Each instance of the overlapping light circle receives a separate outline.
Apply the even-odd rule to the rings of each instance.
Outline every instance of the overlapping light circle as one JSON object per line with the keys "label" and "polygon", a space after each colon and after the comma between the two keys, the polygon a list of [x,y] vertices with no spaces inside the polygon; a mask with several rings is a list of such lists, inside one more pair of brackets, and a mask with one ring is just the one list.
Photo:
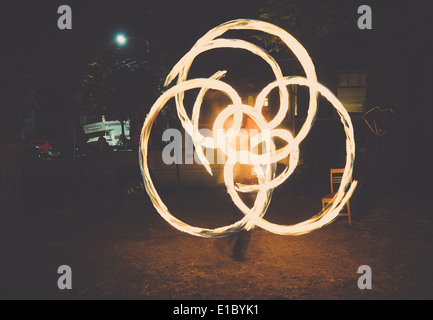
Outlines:
{"label": "overlapping light circle", "polygon": [[[276,234],[287,235],[297,235],[306,233],[321,227],[333,221],[351,196],[356,186],[356,180],[350,183],[355,155],[355,147],[353,127],[349,115],[343,105],[330,90],[318,83],[313,62],[304,47],[286,31],[274,25],[263,21],[239,19],[222,24],[206,33],[174,67],[166,79],[166,87],[177,77],[177,84],[169,89],[157,99],[146,118],[141,133],[140,162],[145,188],[155,208],[166,221],[179,230],[193,235],[212,238],[230,235],[243,229],[249,230],[256,225]],[[173,97],[176,102],[177,114],[185,130],[192,138],[199,160],[211,175],[212,173],[209,163],[203,152],[203,148],[218,148],[226,152],[228,159],[240,152],[249,152],[248,157],[236,157],[241,163],[255,165],[258,181],[256,185],[235,184],[233,175],[234,161],[228,161],[224,166],[224,182],[234,203],[243,213],[244,217],[233,224],[213,229],[190,226],[172,215],[160,197],[151,179],[147,163],[148,143],[152,126],[161,109]],[[341,184],[332,202],[313,217],[303,222],[292,225],[282,225],[271,223],[263,218],[270,203],[273,189],[288,179],[295,169],[299,159],[299,145],[307,135],[313,124],[317,109],[317,97],[319,93],[331,103],[338,112],[346,134],[346,162]],[[258,96],[253,107],[243,104],[239,95],[231,86],[221,80],[226,71],[219,71],[209,78],[199,78],[187,80],[188,72],[194,60],[199,54],[217,48],[233,48],[246,50],[258,56],[268,63],[275,76],[275,80],[264,88]],[[229,30],[248,30],[265,32],[280,38],[298,59],[307,77],[285,77],[276,61],[262,48],[241,39],[225,39],[219,37]],[[289,109],[289,94],[287,88],[290,85],[308,86],[310,96],[308,113],[305,121],[297,135],[293,136],[288,130],[276,128],[285,117]],[[198,129],[200,110],[206,92],[211,89],[220,91],[231,99],[231,103],[216,118],[213,125],[213,136],[207,137],[201,135]],[[227,144],[240,133],[243,116],[251,117],[260,129],[261,133],[250,137],[251,145],[263,143],[266,149],[264,154],[258,155],[250,152],[231,149],[227,152]],[[280,104],[277,114],[268,123],[262,113],[262,107],[267,96],[275,88],[279,90]],[[191,120],[188,116],[184,106],[184,92],[194,89],[201,89],[194,102]],[[253,192],[257,194],[253,207],[249,208],[240,198],[239,192]],[[288,166],[276,177],[276,162],[288,157]],[[218,135],[221,131],[225,120],[232,116],[234,120],[230,129],[226,131],[222,138]],[[277,150],[273,140],[277,136],[287,144]]]}

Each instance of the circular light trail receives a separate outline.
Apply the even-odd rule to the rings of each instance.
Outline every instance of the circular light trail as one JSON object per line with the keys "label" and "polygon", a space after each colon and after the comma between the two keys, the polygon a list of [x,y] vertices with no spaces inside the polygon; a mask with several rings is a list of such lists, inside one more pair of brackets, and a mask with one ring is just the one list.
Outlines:
{"label": "circular light trail", "polygon": [[[155,208],[168,223],[179,230],[196,236],[212,238],[227,236],[242,230],[249,230],[256,226],[280,235],[300,235],[317,229],[333,221],[353,194],[357,181],[351,182],[355,153],[354,131],[349,114],[342,104],[329,89],[318,83],[313,62],[305,49],[296,39],[283,29],[266,22],[254,20],[238,19],[223,24],[211,30],[202,37],[185,56],[181,58],[168,75],[165,83],[166,87],[177,77],[177,83],[158,98],[152,107],[143,124],[139,156],[141,169],[146,190]],[[211,148],[218,148],[224,151],[228,159],[224,167],[224,182],[234,203],[245,216],[233,224],[213,229],[190,226],[172,215],[160,197],[151,179],[147,163],[148,143],[152,126],[161,109],[173,97],[176,102],[177,114],[185,130],[192,138],[200,161],[211,175],[212,173],[208,160],[204,155],[202,147]],[[331,103],[338,113],[346,135],[346,161],[341,184],[332,202],[312,218],[294,225],[282,225],[271,223],[264,219],[274,189],[289,178],[295,169],[299,158],[299,145],[307,135],[313,124],[317,111],[317,94],[320,94]],[[276,79],[264,88],[257,97],[254,107],[243,104],[239,95],[230,85],[222,81],[226,71],[220,71],[208,78],[187,79],[188,72],[194,60],[200,53],[218,48],[234,48],[248,51],[262,58],[271,67]],[[284,76],[276,61],[263,49],[244,40],[220,38],[228,30],[254,30],[268,33],[281,39],[298,59],[307,77],[292,77]],[[278,128],[289,110],[289,96],[287,86],[298,85],[308,87],[310,96],[308,113],[305,121],[295,137],[287,130]],[[200,134],[198,128],[200,110],[205,94],[210,89],[222,92],[231,99],[231,104],[225,107],[215,119],[212,130],[213,136],[208,138]],[[252,147],[261,143],[265,146],[265,153],[260,155],[244,150],[235,150],[228,144],[240,134],[242,120],[245,116],[250,117],[258,125],[260,132],[248,138]],[[258,181],[256,185],[235,184],[233,174],[234,165],[236,161],[254,166]],[[280,104],[277,114],[268,123],[262,113],[262,109],[269,94],[275,88],[279,88]],[[201,89],[195,100],[191,120],[188,116],[184,106],[184,92],[195,89]],[[238,192],[254,192],[258,194],[251,209],[241,200]],[[289,159],[288,166],[276,177],[276,162],[285,158]],[[230,116],[234,116],[231,128],[221,135],[224,123]],[[273,140],[276,136],[287,144],[277,150]]]}

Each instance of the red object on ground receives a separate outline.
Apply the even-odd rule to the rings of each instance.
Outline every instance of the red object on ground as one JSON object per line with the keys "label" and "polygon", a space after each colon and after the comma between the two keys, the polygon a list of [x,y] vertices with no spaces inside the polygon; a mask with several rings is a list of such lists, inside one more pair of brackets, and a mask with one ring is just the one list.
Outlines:
{"label": "red object on ground", "polygon": [[31,140],[29,144],[29,146],[33,147],[37,147],[41,149],[46,155],[51,148],[52,148],[48,140],[44,140],[38,139],[36,140]]}

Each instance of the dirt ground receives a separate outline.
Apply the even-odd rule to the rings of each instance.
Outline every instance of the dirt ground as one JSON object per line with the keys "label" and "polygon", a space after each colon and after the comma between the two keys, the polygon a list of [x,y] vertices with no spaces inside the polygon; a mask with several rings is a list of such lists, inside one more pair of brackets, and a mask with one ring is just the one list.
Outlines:
{"label": "dirt ground", "polygon": [[[15,225],[2,233],[1,299],[148,299],[169,300],[186,299],[215,300],[343,299],[433,299],[433,215],[431,211],[416,208],[413,204],[393,198],[376,196],[365,200],[353,210],[352,227],[348,223],[347,217],[339,217],[331,224],[305,235],[297,236],[276,235],[256,227],[252,232],[246,261],[236,261],[231,258],[234,237],[215,239],[200,238],[183,233],[172,227],[160,217],[146,196],[130,200],[128,210],[112,197],[100,196],[88,202],[70,201],[52,210],[28,211]],[[161,196],[177,218],[196,226],[215,227],[231,223],[238,213],[224,188],[182,188],[162,190]],[[271,222],[290,224],[304,220],[320,211],[320,195],[313,193],[275,192],[266,217]],[[72,268],[72,290],[61,290],[57,287],[58,269],[63,264]],[[360,276],[357,272],[360,265],[369,265],[372,271],[372,289],[359,290],[357,283]]]}

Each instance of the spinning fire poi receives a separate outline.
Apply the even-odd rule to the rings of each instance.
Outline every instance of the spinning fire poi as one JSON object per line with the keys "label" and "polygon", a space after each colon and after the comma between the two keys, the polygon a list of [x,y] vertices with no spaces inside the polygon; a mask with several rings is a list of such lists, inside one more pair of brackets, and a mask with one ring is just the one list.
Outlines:
{"label": "spinning fire poi", "polygon": [[[179,230],[197,236],[211,238],[224,237],[242,230],[250,230],[256,225],[271,232],[283,235],[298,235],[313,231],[333,221],[353,194],[357,181],[351,182],[352,173],[355,156],[355,147],[353,126],[349,114],[342,104],[329,89],[318,83],[313,62],[304,47],[285,30],[266,22],[254,20],[239,19],[224,23],[208,32],[198,40],[191,50],[181,58],[168,75],[165,82],[166,87],[177,77],[177,83],[160,96],[153,105],[143,124],[139,156],[145,188],[155,208],[166,221]],[[175,98],[177,114],[185,130],[192,139],[200,161],[209,173],[213,174],[209,162],[205,156],[202,148],[220,149],[225,153],[227,160],[224,166],[224,181],[233,202],[244,214],[243,218],[233,224],[213,229],[191,226],[174,217],[161,199],[151,179],[147,161],[149,137],[153,123],[163,107],[171,98]],[[299,146],[312,127],[317,110],[317,97],[319,93],[330,102],[338,113],[346,135],[346,161],[341,183],[333,201],[310,219],[293,225],[281,225],[272,223],[263,219],[270,202],[273,189],[288,179],[295,169],[299,158]],[[231,86],[221,80],[226,71],[219,71],[209,78],[187,79],[188,72],[194,60],[199,54],[217,48],[233,48],[246,50],[256,55],[269,64],[275,76],[275,80],[265,87],[257,97],[254,106],[243,104],[239,95]],[[284,76],[276,61],[263,49],[242,39],[225,39],[219,37],[229,30],[253,30],[265,32],[277,37],[295,54],[305,72],[306,77],[292,77]],[[307,117],[296,137],[289,130],[277,128],[289,110],[289,85],[299,85],[308,87],[310,97]],[[231,99],[231,103],[219,113],[213,124],[211,137],[203,136],[198,129],[200,110],[206,92],[211,89],[222,92]],[[247,150],[238,150],[232,146],[232,141],[237,139],[242,131],[242,122],[245,117],[250,117],[261,131],[249,136],[251,146],[263,145],[265,149],[261,155]],[[253,167],[258,179],[257,184],[235,184],[233,171],[236,162]],[[280,104],[277,114],[268,122],[262,114],[262,110],[268,95],[275,88],[279,90]],[[184,92],[193,89],[201,89],[194,102],[191,120],[184,107]],[[254,204],[250,209],[241,199],[238,193],[256,193]],[[287,167],[277,176],[275,163],[289,157]],[[277,150],[273,139],[278,137],[288,143]],[[225,122],[232,117],[230,129],[224,130]]]}

